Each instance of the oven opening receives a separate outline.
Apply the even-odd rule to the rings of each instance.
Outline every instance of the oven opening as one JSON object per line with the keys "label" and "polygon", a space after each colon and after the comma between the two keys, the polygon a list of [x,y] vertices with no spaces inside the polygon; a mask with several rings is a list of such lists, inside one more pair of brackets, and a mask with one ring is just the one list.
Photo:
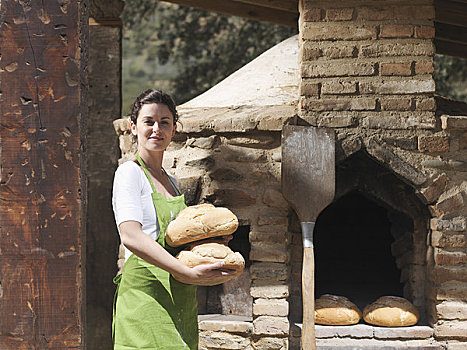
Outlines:
{"label": "oven opening", "polygon": [[[395,240],[391,232],[390,212],[374,200],[357,191],[353,191],[338,199],[321,213],[317,221],[314,237],[316,276],[316,299],[323,294],[331,294],[345,296],[357,305],[361,310],[379,297],[386,295],[403,296],[403,286],[401,282],[401,272],[394,258],[391,248],[394,244]],[[407,232],[413,232],[413,228],[407,227]]]}

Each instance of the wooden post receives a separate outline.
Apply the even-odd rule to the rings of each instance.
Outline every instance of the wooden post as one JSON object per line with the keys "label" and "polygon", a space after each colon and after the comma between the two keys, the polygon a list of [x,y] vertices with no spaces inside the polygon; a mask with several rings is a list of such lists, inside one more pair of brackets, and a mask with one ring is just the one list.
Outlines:
{"label": "wooden post", "polygon": [[1,50],[0,71],[0,252],[0,348],[4,350],[15,349],[84,349],[84,315],[82,311],[84,305],[85,207],[85,160],[84,125],[87,114],[86,90],[87,14],[87,1],[23,1],[3,0],[0,4],[0,46]]}

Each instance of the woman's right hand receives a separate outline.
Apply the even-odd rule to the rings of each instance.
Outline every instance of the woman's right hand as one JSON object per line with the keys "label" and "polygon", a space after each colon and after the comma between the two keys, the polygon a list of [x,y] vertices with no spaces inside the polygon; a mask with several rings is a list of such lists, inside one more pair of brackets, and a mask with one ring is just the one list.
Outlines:
{"label": "woman's right hand", "polygon": [[225,269],[222,268],[224,264],[223,262],[217,262],[212,264],[203,264],[190,268],[188,273],[183,276],[173,276],[178,280],[182,280],[184,283],[196,285],[207,285],[212,284],[226,276],[230,276],[235,274],[237,272],[235,270]]}

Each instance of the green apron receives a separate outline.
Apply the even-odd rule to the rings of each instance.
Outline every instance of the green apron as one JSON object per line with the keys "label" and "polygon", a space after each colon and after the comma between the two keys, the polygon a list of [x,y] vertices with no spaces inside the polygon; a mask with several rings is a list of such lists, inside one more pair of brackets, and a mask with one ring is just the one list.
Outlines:
{"label": "green apron", "polygon": [[[124,264],[123,273],[115,277],[114,281],[117,285],[114,301],[113,330],[114,350],[155,349],[173,350],[184,349],[198,349],[198,332],[196,286],[181,283],[177,281],[167,272],[132,254]],[[160,230],[156,241],[173,255],[182,249],[176,249],[166,246],[165,237],[166,228],[170,221],[186,206],[183,195],[171,198],[166,198],[157,192],[146,168],[140,157],[136,156],[151,185],[153,202],[156,209]]]}

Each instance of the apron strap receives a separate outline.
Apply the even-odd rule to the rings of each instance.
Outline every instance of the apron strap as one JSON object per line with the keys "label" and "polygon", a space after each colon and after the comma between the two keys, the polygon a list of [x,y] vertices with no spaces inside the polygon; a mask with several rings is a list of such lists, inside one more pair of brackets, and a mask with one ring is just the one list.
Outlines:
{"label": "apron strap", "polygon": [[[138,153],[135,153],[135,156],[141,166],[147,177],[150,183],[152,189],[155,194],[157,192],[150,176],[149,172],[146,167],[144,163]],[[181,192],[172,180],[170,176],[168,174],[162,166],[163,173],[164,172],[166,174],[173,188],[176,193],[176,195],[181,195]]]}
{"label": "apron strap", "polygon": [[142,168],[145,173],[146,176],[149,181],[149,182],[154,193],[156,193],[157,192],[151,178],[149,173],[144,163],[140,157],[138,153],[135,153],[135,156]]}

